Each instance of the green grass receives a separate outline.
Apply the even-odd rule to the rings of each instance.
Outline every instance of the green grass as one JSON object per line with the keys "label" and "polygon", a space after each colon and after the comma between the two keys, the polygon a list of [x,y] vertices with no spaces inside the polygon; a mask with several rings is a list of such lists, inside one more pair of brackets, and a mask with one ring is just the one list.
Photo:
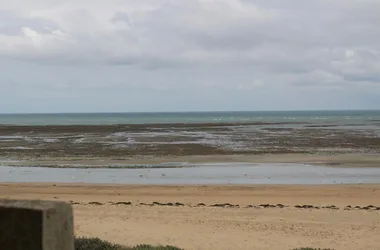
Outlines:
{"label": "green grass", "polygon": [[182,249],[172,246],[158,246],[144,245],[140,245],[132,247],[128,247],[115,244],[105,241],[102,240],[98,238],[76,238],[75,241],[75,250],[180,250]]}
{"label": "green grass", "polygon": [[[75,241],[75,250],[180,250],[182,249],[172,246],[159,246],[143,245],[139,245],[131,247],[124,246],[115,244],[102,240],[98,238],[76,238]],[[292,250],[332,250],[334,249],[320,248],[312,248],[307,247],[303,248],[297,248]]]}

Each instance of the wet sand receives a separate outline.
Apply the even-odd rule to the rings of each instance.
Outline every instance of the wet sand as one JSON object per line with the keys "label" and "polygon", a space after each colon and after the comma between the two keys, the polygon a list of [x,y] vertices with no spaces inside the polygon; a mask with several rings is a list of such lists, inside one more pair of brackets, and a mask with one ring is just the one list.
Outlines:
{"label": "wet sand", "polygon": [[81,126],[0,126],[0,165],[9,166],[74,167],[130,167],[135,164],[158,164],[178,162],[183,163],[236,162],[261,163],[293,163],[323,165],[334,167],[380,167],[380,126],[376,124],[369,124],[326,127],[323,125],[291,123],[249,123],[245,124],[227,123],[220,124],[159,124],[137,125]]}
{"label": "wet sand", "polygon": [[307,185],[340,184],[366,184],[379,183],[380,177],[380,168],[367,168],[363,166],[358,168],[353,167],[349,168],[342,167],[338,168],[326,166],[289,163],[224,163],[213,163],[185,164],[175,163],[172,167],[159,165],[155,167],[134,167],[126,168],[115,166],[111,168],[105,168],[100,166],[96,168],[84,167],[77,167],[73,168],[65,167],[54,168],[42,167],[28,167],[4,166],[0,167],[0,182],[23,182],[27,183],[40,182],[71,183],[106,184],[162,185],[242,185],[265,184],[303,184]]}
{"label": "wet sand", "polygon": [[118,158],[108,157],[52,157],[36,158],[18,159],[0,158],[0,165],[7,166],[24,166],[59,167],[63,168],[67,167],[74,168],[97,167],[104,168],[110,167],[123,168],[154,167],[158,168],[166,166],[173,167],[181,167],[183,163],[187,164],[212,163],[218,162],[229,163],[286,163],[305,164],[334,167],[373,168],[380,167],[380,158],[379,154],[371,153],[361,153],[329,154],[307,154],[303,153],[281,154],[272,154],[271,153],[258,155],[254,154],[214,155],[173,156],[145,156],[137,155],[133,157]]}
{"label": "wet sand", "polygon": [[376,210],[380,205],[380,185],[330,185],[322,186],[280,185],[232,186],[148,186],[64,184],[19,184],[0,184],[0,198],[37,199],[47,199],[69,201],[73,203],[75,215],[75,231],[77,235],[98,237],[118,243],[129,245],[144,243],[153,244],[170,244],[189,249],[289,249],[302,246],[329,247],[340,250],[380,249],[380,210]]}
{"label": "wet sand", "polygon": [[165,157],[251,155],[275,154],[308,154],[317,155],[348,154],[380,154],[380,126],[376,124],[357,126],[346,125],[348,126],[325,127],[321,125],[289,123],[250,123],[248,124],[167,124],[133,125],[85,126],[0,126],[0,157],[18,160],[38,160],[83,159],[101,158],[115,160],[138,160],[153,157]]}

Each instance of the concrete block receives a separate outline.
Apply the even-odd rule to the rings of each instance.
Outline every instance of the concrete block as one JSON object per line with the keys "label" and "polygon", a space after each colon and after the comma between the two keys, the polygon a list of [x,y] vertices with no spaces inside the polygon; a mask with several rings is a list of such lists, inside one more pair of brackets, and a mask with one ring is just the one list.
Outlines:
{"label": "concrete block", "polygon": [[18,200],[0,200],[0,250],[74,250],[73,214],[71,205],[63,202],[44,201],[34,200],[36,201]]}

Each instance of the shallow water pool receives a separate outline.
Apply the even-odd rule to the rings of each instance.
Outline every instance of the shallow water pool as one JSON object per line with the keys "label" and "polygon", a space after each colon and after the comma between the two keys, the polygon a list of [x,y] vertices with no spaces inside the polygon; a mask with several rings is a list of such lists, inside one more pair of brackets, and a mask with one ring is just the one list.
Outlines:
{"label": "shallow water pool", "polygon": [[186,184],[294,184],[348,184],[371,183],[380,183],[380,168],[338,168],[297,164],[258,164],[236,163],[215,163],[211,164],[198,164],[192,167],[174,168],[142,169],[111,169],[89,168],[85,169],[67,168],[16,167],[0,166],[0,182],[39,182],[62,183],[82,183],[105,184],[135,184],[158,185],[173,184],[177,185]]}

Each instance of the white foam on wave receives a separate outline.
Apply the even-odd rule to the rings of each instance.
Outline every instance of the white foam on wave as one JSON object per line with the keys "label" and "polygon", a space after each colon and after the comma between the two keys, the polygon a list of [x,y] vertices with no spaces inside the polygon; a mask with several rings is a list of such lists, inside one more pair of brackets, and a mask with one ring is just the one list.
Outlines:
{"label": "white foam on wave", "polygon": [[121,141],[115,142],[109,141],[111,142],[105,141],[100,141],[97,143],[108,145],[149,145],[168,145],[175,144],[173,145],[180,144],[200,144],[200,141],[158,141],[142,142],[136,141],[130,140],[132,141]]}
{"label": "white foam on wave", "polygon": [[32,150],[35,148],[27,147],[18,146],[14,147],[5,147],[2,149],[6,149],[19,150]]}
{"label": "white foam on wave", "polygon": [[[97,143],[104,144],[112,145],[117,148],[128,148],[134,145],[168,145],[191,144],[200,144],[214,146],[228,149],[233,150],[243,150],[247,147],[246,143],[236,140],[238,137],[241,138],[241,135],[237,135],[234,133],[214,133],[202,131],[156,131],[154,132],[140,132],[136,133],[120,132],[114,133],[105,137],[106,140],[97,141]],[[181,140],[180,137],[185,138],[190,138],[190,140]],[[178,138],[178,140],[166,140],[171,138]],[[156,140],[151,140],[152,138],[156,138]],[[108,141],[107,139],[112,139],[112,141]],[[165,138],[164,141],[160,139]],[[147,141],[145,139],[151,139]]]}
{"label": "white foam on wave", "polygon": [[29,136],[13,135],[9,135],[5,136],[0,136],[0,141],[5,142],[9,142],[23,140],[27,142],[45,142],[49,143],[58,142],[59,140],[58,138],[52,137],[54,138],[44,137],[33,137]]}
{"label": "white foam on wave", "polygon": [[85,140],[85,138],[80,138],[73,140],[73,143],[83,143]]}
{"label": "white foam on wave", "polygon": [[119,149],[133,148],[135,146],[131,144],[115,144],[117,145],[113,145],[112,148]]}
{"label": "white foam on wave", "polygon": [[7,139],[11,139],[15,140],[18,139],[22,139],[26,138],[24,136],[14,135],[7,135],[5,136],[0,136],[0,140]]}
{"label": "white foam on wave", "polygon": [[109,138],[116,137],[119,138],[124,138],[128,137],[129,133],[127,132],[115,132],[117,133],[113,133],[110,135],[106,137]]}
{"label": "white foam on wave", "polygon": [[41,138],[42,141],[49,143],[55,143],[61,141],[59,139],[55,138]]}

